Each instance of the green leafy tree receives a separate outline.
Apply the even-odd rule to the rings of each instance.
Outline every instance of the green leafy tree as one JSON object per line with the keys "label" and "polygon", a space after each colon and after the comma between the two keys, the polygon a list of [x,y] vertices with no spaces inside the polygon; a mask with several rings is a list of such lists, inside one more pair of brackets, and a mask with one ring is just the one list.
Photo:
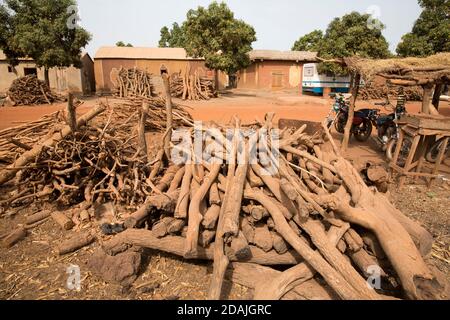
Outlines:
{"label": "green leafy tree", "polygon": [[[382,31],[385,27],[379,20],[375,27],[370,27],[371,16],[367,14],[361,14],[357,12],[353,12],[340,18],[335,18],[329,25],[323,38],[319,46],[319,55],[323,58],[338,58],[356,56],[367,58],[373,58],[377,59],[390,57],[392,55],[389,49],[389,45],[382,33]],[[336,74],[345,74],[341,67],[335,64],[323,63],[320,67],[320,72],[330,72]]]}
{"label": "green leafy tree", "polygon": [[208,8],[198,7],[197,10],[190,10],[187,15],[187,19],[183,25],[186,36],[186,44],[185,48],[189,54],[195,57],[204,57],[206,61],[206,65],[210,68],[223,71],[229,74],[232,74],[243,68],[247,67],[250,63],[248,54],[252,49],[252,43],[257,40],[254,28],[243,21],[234,18],[234,14],[225,3],[212,2]]}
{"label": "green leafy tree", "polygon": [[129,43],[127,44],[126,44],[122,41],[118,41],[116,44],[117,47],[133,47],[133,45]]}
{"label": "green leafy tree", "polygon": [[81,49],[87,45],[91,38],[90,34],[76,24],[77,18],[76,0],[4,0],[0,7],[0,15],[4,15],[0,21],[0,30],[7,30],[0,37],[0,47],[10,60],[22,56],[27,56],[33,59],[38,67],[44,67],[46,83],[49,84],[48,70],[53,67],[81,66]]}
{"label": "green leafy tree", "polygon": [[176,23],[170,31],[167,27],[161,28],[161,39],[159,45],[162,47],[181,47],[185,48],[188,54],[193,57],[201,57],[205,58],[206,66],[212,69],[224,71],[228,74],[232,74],[248,66],[250,62],[248,54],[252,49],[252,44],[256,39],[256,34],[254,28],[243,21],[235,18],[233,13],[225,3],[213,2],[206,8],[200,6],[195,10],[190,10],[187,14],[187,18],[180,28]]}
{"label": "green leafy tree", "polygon": [[411,32],[404,35],[396,50],[399,56],[426,56],[441,52],[446,52],[450,51],[450,0],[419,0],[419,3],[423,10],[419,18],[415,23]]}
{"label": "green leafy tree", "polygon": [[295,42],[293,48],[292,46],[292,50],[299,51],[319,51],[320,49],[320,45],[324,35],[323,34],[322,30],[314,30],[314,31],[305,35],[301,37]]}
{"label": "green leafy tree", "polygon": [[179,26],[179,24],[175,22],[172,26],[172,29],[169,30],[169,28],[165,26],[161,29],[160,34],[161,32],[161,38],[159,42],[159,47],[183,48],[185,47],[185,32],[183,28],[183,26]]}

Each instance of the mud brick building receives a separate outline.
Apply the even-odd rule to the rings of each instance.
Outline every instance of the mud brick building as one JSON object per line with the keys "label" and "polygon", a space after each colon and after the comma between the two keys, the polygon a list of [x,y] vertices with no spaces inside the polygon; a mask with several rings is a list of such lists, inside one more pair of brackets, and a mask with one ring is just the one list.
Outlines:
{"label": "mud brick building", "polygon": [[[90,95],[95,92],[94,62],[88,53],[83,53],[81,58],[82,66],[80,69],[75,67],[53,68],[49,69],[49,76],[50,86],[53,91],[60,94],[71,92],[75,94]],[[17,66],[11,66],[3,52],[0,49],[0,93],[6,93],[14,80],[20,77],[32,74],[35,74],[41,80],[45,80],[44,72],[44,68],[39,68],[31,58],[20,58]]]}
{"label": "mud brick building", "polygon": [[247,68],[238,73],[237,87],[245,89],[264,89],[275,90],[295,88],[300,88],[303,76],[303,65],[307,63],[317,62],[317,53],[313,52],[295,51],[254,50],[249,53],[252,64]]}
{"label": "mud brick building", "polygon": [[[154,75],[154,83],[156,92],[162,92],[162,80],[160,76],[160,69],[164,66],[169,75],[181,72],[188,72],[193,75],[196,71],[201,76],[214,78],[215,73],[206,67],[204,59],[189,57],[184,48],[156,48],[134,47],[102,47],[96,52],[95,59],[95,71],[97,92],[101,94],[107,94],[111,92],[114,87],[111,77],[112,73],[117,72],[121,67],[130,69],[135,67],[139,69],[144,70]],[[219,88],[226,86],[227,79],[223,74],[219,74]]]}

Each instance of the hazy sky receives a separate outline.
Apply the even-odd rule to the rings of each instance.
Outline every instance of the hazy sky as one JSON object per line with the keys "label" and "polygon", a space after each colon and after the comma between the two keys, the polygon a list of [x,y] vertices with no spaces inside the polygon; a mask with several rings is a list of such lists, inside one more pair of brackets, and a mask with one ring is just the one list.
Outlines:
{"label": "hazy sky", "polygon": [[[315,29],[325,30],[329,22],[335,17],[341,16],[352,11],[365,12],[372,7],[379,8],[380,14],[380,19],[386,26],[384,34],[390,45],[391,50],[394,51],[402,35],[410,31],[421,10],[416,0],[242,0],[226,0],[227,5],[234,11],[236,17],[244,20],[255,28],[258,40],[252,46],[257,49],[290,50],[294,42],[301,36]],[[162,26],[184,21],[187,11],[200,5],[207,6],[212,0],[82,0],[78,0],[81,20],[81,25],[93,34],[93,39],[87,48],[88,52],[93,55],[100,46],[108,46],[113,45],[120,40],[131,43],[135,46],[157,47],[160,36],[160,30]]]}

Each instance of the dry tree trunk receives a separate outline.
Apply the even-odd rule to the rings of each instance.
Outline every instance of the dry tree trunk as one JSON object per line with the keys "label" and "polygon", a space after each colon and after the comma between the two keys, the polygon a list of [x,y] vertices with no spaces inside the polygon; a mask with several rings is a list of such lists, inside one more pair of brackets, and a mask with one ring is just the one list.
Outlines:
{"label": "dry tree trunk", "polygon": [[356,208],[349,205],[350,201],[346,191],[342,188],[334,195],[318,197],[320,202],[334,211],[344,220],[368,229],[374,232],[399,277],[406,295],[411,299],[437,299],[441,286],[428,268],[407,231],[391,212],[397,211],[381,194],[371,192],[354,168],[344,158],[339,158],[335,165],[342,179],[351,192],[352,201],[356,204]]}
{"label": "dry tree trunk", "polygon": [[[277,232],[279,232],[288,242],[305,260],[311,266],[320,273],[325,280],[342,299],[351,300],[372,299],[376,298],[376,294],[369,294],[361,288],[355,288],[347,281],[340,272],[344,269],[337,271],[318,253],[314,251],[300,238],[295,233],[290,227],[276,202],[262,192],[258,190],[247,188],[245,191],[245,197],[257,201],[263,205],[270,213],[276,225]],[[346,270],[345,266],[341,267]]]}
{"label": "dry tree trunk", "polygon": [[[185,248],[185,238],[174,236],[169,236],[159,239],[154,235],[152,231],[141,229],[128,229],[103,244],[103,248],[109,255],[116,255],[127,250],[132,245],[161,251],[183,257]],[[290,251],[282,255],[273,251],[266,253],[260,249],[250,245],[251,258],[245,262],[269,266],[274,265],[296,265],[302,261],[299,255]],[[189,259],[208,260],[214,260],[214,251],[217,244],[212,244],[207,248],[198,247],[194,256]],[[231,261],[239,261],[238,257],[230,256]]]}

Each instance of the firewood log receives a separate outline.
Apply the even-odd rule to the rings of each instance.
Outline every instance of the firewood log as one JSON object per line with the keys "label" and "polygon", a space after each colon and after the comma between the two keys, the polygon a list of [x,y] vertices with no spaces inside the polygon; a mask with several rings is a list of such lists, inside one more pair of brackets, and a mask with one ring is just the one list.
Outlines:
{"label": "firewood log", "polygon": [[71,253],[84,247],[89,245],[96,240],[95,236],[89,232],[77,235],[70,239],[63,242],[58,246],[57,251],[59,255],[64,255],[70,253]]}
{"label": "firewood log", "polygon": [[18,228],[14,230],[3,239],[2,242],[3,247],[8,248],[12,247],[13,246],[20,241],[24,239],[27,235],[27,231],[25,228],[21,227]]}
{"label": "firewood log", "polygon": [[218,205],[213,204],[207,211],[203,219],[202,224],[205,229],[211,230],[215,230],[217,225],[217,222],[219,218],[221,207]]}

